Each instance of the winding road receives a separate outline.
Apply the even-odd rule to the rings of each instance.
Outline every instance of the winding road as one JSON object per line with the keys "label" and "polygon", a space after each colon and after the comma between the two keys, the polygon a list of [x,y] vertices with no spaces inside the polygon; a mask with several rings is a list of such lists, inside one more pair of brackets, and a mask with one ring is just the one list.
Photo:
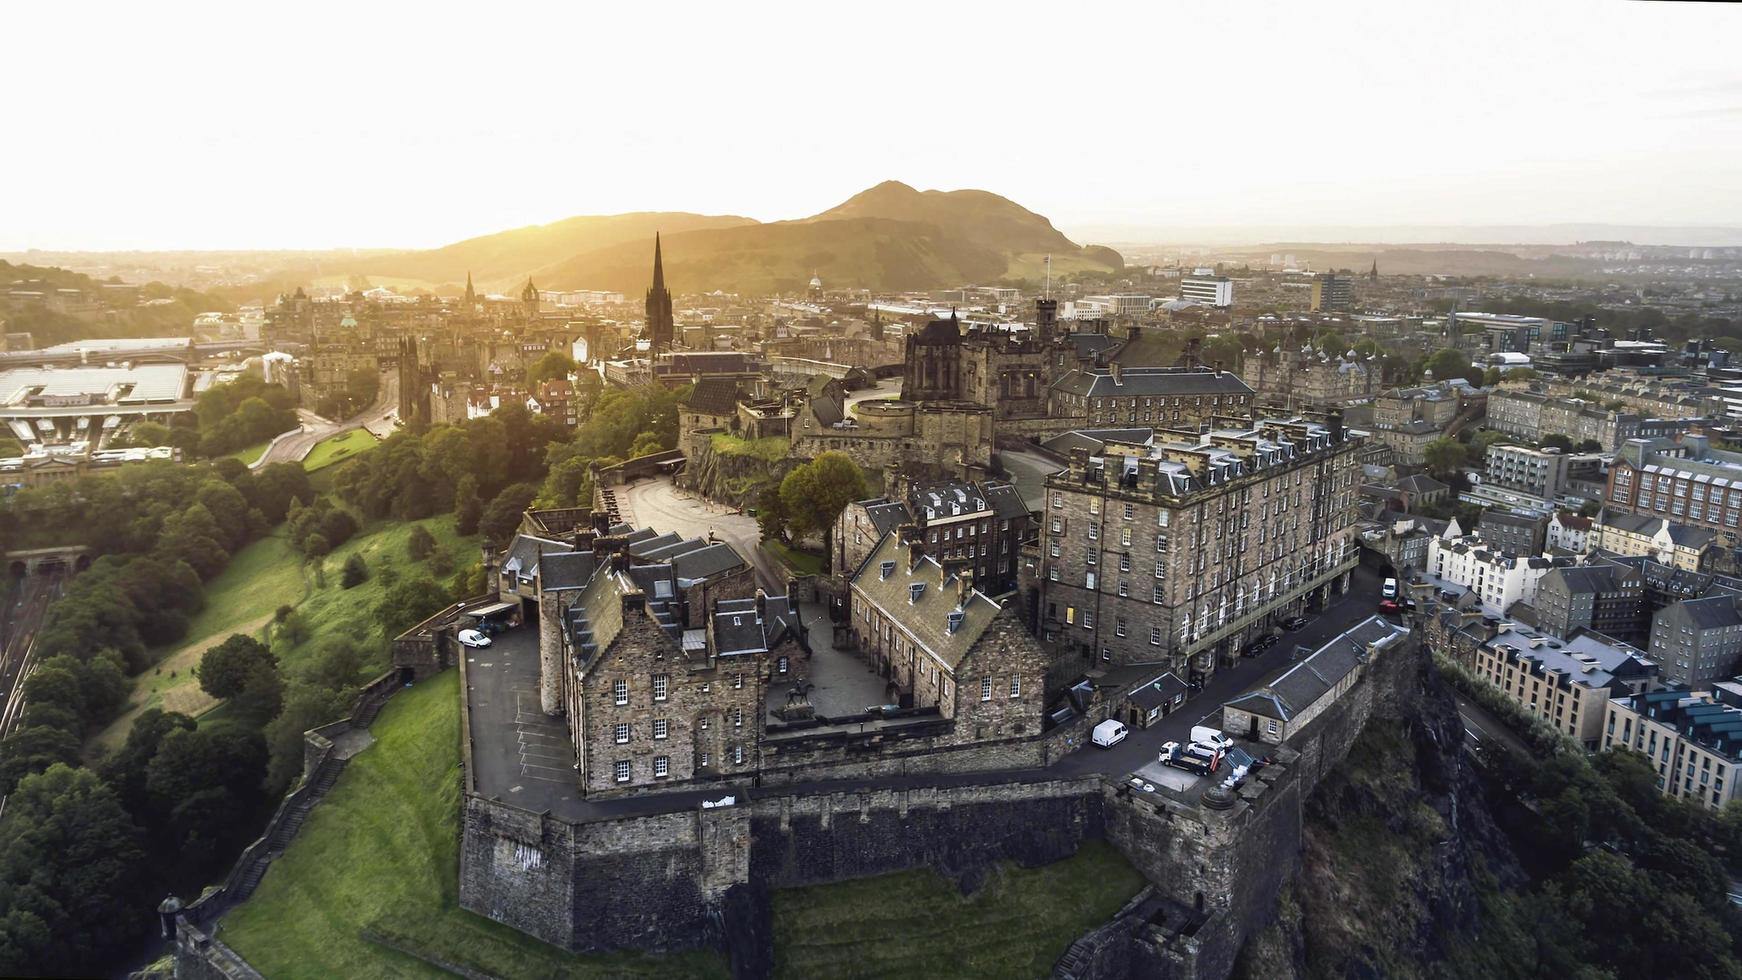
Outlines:
{"label": "winding road", "polygon": [[375,402],[365,411],[349,420],[338,422],[326,419],[305,409],[296,410],[302,425],[298,431],[275,442],[251,467],[258,468],[272,463],[301,462],[322,440],[359,428],[366,428],[378,437],[385,437],[395,426],[398,401],[398,380],[396,372],[384,372]]}

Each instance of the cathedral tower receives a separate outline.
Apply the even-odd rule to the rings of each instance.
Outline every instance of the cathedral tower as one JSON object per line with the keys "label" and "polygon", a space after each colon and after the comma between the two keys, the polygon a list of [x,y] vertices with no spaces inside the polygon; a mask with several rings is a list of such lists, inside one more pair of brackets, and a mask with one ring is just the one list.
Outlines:
{"label": "cathedral tower", "polygon": [[672,345],[674,334],[673,305],[670,291],[665,286],[660,238],[657,232],[652,284],[646,295],[646,324],[644,332],[650,343],[650,355],[669,350]]}

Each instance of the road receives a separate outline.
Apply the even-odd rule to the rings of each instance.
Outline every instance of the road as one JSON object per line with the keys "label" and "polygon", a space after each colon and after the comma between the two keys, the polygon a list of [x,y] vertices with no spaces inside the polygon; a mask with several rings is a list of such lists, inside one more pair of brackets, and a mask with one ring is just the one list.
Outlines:
{"label": "road", "polygon": [[755,567],[760,583],[772,593],[784,593],[787,576],[783,566],[760,548],[760,529],[756,519],[726,506],[708,501],[698,494],[677,488],[668,477],[640,479],[616,490],[619,504],[627,507],[626,519],[639,527],[650,527],[659,532],[674,532],[685,537],[715,537],[730,544]]}
{"label": "road", "polygon": [[849,393],[845,400],[845,410],[850,416],[852,407],[863,401],[898,397],[902,386],[902,378],[883,378],[874,386]]}
{"label": "road", "polygon": [[1469,739],[1479,746],[1483,743],[1497,741],[1518,752],[1529,755],[1531,749],[1506,725],[1497,719],[1483,707],[1472,702],[1462,694],[1454,692],[1454,698]]}
{"label": "road", "polygon": [[1108,750],[1087,744],[1054,764],[1053,770],[1063,775],[1103,774],[1121,777],[1156,759],[1161,745],[1168,741],[1188,742],[1191,727],[1220,712],[1222,703],[1267,683],[1294,666],[1297,645],[1313,650],[1375,613],[1381,585],[1377,573],[1359,565],[1353,572],[1350,590],[1300,630],[1282,634],[1282,639],[1255,657],[1242,659],[1234,667],[1218,670],[1200,692],[1190,697],[1186,704],[1147,729],[1133,730],[1124,741]]}
{"label": "road", "polygon": [[302,425],[298,432],[277,442],[252,465],[256,469],[272,463],[301,462],[317,444],[330,437],[359,428],[367,428],[381,438],[392,431],[398,403],[398,380],[396,372],[384,372],[376,401],[363,413],[347,421],[333,422],[304,409],[296,410]]}
{"label": "road", "polygon": [[59,572],[30,574],[20,581],[0,623],[0,739],[9,734],[16,725],[23,706],[20,690],[34,665],[33,646],[48,606],[61,592],[62,576]]}

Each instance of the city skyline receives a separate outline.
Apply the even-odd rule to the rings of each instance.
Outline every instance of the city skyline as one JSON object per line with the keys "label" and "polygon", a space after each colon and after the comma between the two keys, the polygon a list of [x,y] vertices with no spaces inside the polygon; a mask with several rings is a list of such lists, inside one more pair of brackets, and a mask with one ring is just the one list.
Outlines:
{"label": "city skyline", "polygon": [[432,16],[403,7],[321,8],[287,23],[230,8],[108,8],[96,22],[59,7],[13,11],[18,34],[42,40],[15,48],[0,80],[27,97],[12,115],[25,148],[0,166],[14,192],[0,208],[0,249],[422,248],[573,215],[675,209],[779,221],[813,214],[887,178],[925,189],[981,188],[1012,198],[1082,240],[1101,230],[1591,224],[1742,227],[1742,74],[1720,68],[1738,11],[1721,5],[1549,3],[1521,9],[1490,3],[1451,11],[1347,6],[1246,6],[1199,18],[1177,9],[1113,10],[1064,22],[1045,8],[999,8],[997,20],[972,11],[880,7],[875,17],[791,6],[777,13],[675,8],[656,20],[626,12],[524,6],[490,16]]}

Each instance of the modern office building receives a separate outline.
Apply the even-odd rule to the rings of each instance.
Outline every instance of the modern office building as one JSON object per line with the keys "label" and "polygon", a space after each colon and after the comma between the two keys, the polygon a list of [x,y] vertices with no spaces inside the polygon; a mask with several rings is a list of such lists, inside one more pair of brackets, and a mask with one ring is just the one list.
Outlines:
{"label": "modern office building", "polygon": [[1182,278],[1180,284],[1180,298],[1218,307],[1227,307],[1233,304],[1233,282],[1229,278],[1200,272],[1196,274]]}

